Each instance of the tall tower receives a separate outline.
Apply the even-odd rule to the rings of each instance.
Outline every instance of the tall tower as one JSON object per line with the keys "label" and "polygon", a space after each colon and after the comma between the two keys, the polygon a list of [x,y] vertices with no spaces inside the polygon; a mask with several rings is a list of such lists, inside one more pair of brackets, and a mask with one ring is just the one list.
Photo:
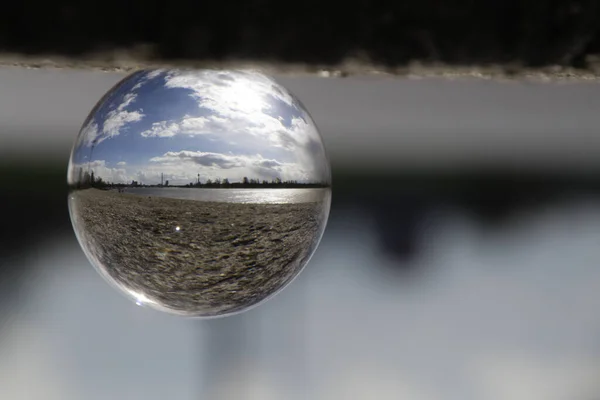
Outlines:
{"label": "tall tower", "polygon": [[161,186],[163,186],[163,173],[161,173]]}

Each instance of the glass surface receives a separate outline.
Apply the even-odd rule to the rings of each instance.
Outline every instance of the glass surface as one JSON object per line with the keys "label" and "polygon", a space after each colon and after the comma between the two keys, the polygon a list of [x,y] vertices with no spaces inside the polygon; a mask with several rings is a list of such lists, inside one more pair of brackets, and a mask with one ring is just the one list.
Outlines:
{"label": "glass surface", "polygon": [[85,121],[72,151],[68,171],[70,215],[77,237],[87,256],[103,277],[133,299],[138,304],[177,314],[200,317],[213,317],[244,311],[275,294],[294,279],[307,263],[317,246],[327,222],[331,200],[329,163],[319,132],[305,108],[289,91],[262,74],[244,71],[180,70],[141,70],[123,79],[101,99]]}

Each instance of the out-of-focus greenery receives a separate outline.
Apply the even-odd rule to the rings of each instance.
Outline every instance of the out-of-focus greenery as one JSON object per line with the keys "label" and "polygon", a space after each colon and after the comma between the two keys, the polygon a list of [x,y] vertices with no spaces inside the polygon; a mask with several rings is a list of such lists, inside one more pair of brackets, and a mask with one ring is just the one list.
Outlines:
{"label": "out-of-focus greenery", "polygon": [[[600,52],[600,33],[597,28],[600,18],[600,3],[595,0],[477,1],[455,0],[415,0],[391,2],[376,2],[369,0],[350,0],[345,2],[314,0],[295,2],[291,13],[287,2],[267,0],[200,2],[185,0],[151,3],[140,0],[122,1],[106,0],[91,13],[86,2],[59,1],[43,2],[26,0],[12,3],[0,15],[0,51],[34,54],[79,55],[89,53],[112,55],[121,52],[131,57],[142,56],[161,60],[170,59],[212,60],[244,59],[332,64],[357,56],[384,65],[401,65],[413,61],[430,61],[464,65],[520,62],[531,65],[560,64],[582,66]],[[110,30],[105,24],[110,20]]]}

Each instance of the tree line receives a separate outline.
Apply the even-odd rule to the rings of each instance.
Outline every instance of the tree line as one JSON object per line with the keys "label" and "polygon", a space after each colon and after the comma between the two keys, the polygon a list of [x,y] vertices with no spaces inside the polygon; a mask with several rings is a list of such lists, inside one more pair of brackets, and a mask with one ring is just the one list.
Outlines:
{"label": "tree line", "polygon": [[322,183],[302,183],[295,180],[283,180],[280,178],[275,178],[271,180],[262,180],[244,177],[241,182],[231,182],[228,178],[220,179],[218,178],[213,180],[208,179],[203,183],[199,181],[195,183],[191,182],[183,187],[194,188],[304,188],[325,187],[329,185]]}
{"label": "tree line", "polygon": [[95,175],[93,171],[89,172],[80,170],[78,179],[75,185],[77,189],[95,188],[100,189],[110,189],[115,188],[119,189],[131,187],[170,187],[193,188],[221,188],[225,189],[230,188],[317,188],[328,187],[329,185],[323,182],[303,183],[293,180],[283,180],[277,177],[271,180],[262,180],[245,177],[240,182],[232,182],[227,178],[222,179],[218,178],[214,179],[208,179],[204,182],[199,181],[190,183],[183,185],[169,185],[168,179],[164,184],[146,185],[134,180],[129,183],[114,183],[108,182]]}

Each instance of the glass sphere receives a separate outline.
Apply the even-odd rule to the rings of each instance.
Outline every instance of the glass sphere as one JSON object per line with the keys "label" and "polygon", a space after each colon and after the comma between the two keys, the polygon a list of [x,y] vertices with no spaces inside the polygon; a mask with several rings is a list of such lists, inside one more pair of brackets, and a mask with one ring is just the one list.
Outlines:
{"label": "glass sphere", "polygon": [[244,311],[266,300],[281,290],[301,272],[317,247],[327,222],[331,200],[329,164],[320,134],[306,109],[291,93],[273,80],[257,72],[239,71],[155,69],[136,72],[122,80],[101,99],[88,116],[74,144],[68,167],[69,210],[76,235],[88,259],[106,280],[139,304],[175,314],[198,317],[216,317]]}

